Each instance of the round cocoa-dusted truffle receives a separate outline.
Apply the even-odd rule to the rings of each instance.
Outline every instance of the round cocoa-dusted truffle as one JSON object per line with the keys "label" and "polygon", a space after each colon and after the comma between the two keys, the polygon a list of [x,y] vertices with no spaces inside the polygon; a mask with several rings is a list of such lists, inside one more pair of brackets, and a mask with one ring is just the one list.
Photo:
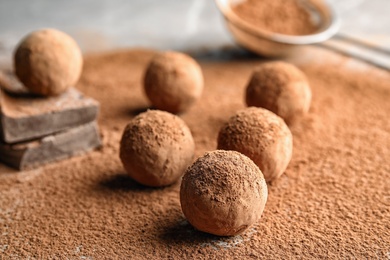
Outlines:
{"label": "round cocoa-dusted truffle", "polygon": [[81,74],[83,61],[80,49],[75,41],[68,35],[60,31],[53,29],[44,29],[33,32],[25,37],[19,44],[14,54],[14,67],[16,75],[31,93],[47,96],[59,95],[65,91],[70,87],[76,84]]}
{"label": "round cocoa-dusted truffle", "polygon": [[147,68],[144,79],[144,87],[146,94],[153,106],[159,109],[174,113],[182,112],[186,110],[201,96],[203,89],[203,77],[201,69],[197,62],[186,54],[170,51],[157,54],[151,61]]}
{"label": "round cocoa-dusted truffle", "polygon": [[292,139],[292,134],[282,118],[267,110],[261,108],[251,107],[239,111],[233,116],[229,120],[221,129],[218,136],[218,149],[229,150],[234,150],[242,153],[251,158],[260,169],[264,175],[266,181],[272,181],[281,175],[286,169],[291,159],[293,142]]}
{"label": "round cocoa-dusted truffle", "polygon": [[266,63],[258,67],[253,73],[246,90],[246,102],[248,106],[253,106],[265,108],[273,112],[281,117],[289,124],[294,122],[296,118],[307,113],[309,109],[312,95],[311,90],[305,75],[298,68],[291,64],[278,61],[280,62],[274,62]]}
{"label": "round cocoa-dusted truffle", "polygon": [[182,180],[180,191],[180,200],[183,213],[189,222],[198,230],[220,236],[230,236],[239,234],[259,220],[263,212],[267,199],[268,193],[267,186],[262,173],[252,160],[240,153],[233,151],[228,151],[216,150],[218,151],[208,152],[204,155],[196,160],[187,170]]}
{"label": "round cocoa-dusted truffle", "polygon": [[176,116],[167,112],[152,110],[137,115],[126,127],[122,136],[120,147],[120,158],[126,170],[131,177],[138,182],[144,185],[156,187],[169,185],[177,181],[183,174],[185,170],[191,163],[193,159],[195,146],[191,132],[183,120]]}

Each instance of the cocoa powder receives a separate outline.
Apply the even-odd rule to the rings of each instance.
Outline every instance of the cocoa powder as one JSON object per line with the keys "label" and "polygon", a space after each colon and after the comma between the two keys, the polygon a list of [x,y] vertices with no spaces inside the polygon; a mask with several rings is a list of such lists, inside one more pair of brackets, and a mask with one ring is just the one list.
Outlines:
{"label": "cocoa powder", "polygon": [[[123,129],[134,116],[147,108],[148,104],[142,88],[143,72],[155,52],[140,50],[123,51],[85,56],[85,68],[78,89],[101,102],[101,113],[99,122],[103,137],[103,148],[88,155],[57,163],[34,171],[16,172],[0,164],[0,256],[16,259],[24,258],[119,259],[188,259],[193,258],[235,259],[262,258],[266,259],[317,258],[386,258],[389,252],[390,208],[390,163],[390,122],[387,115],[390,110],[390,74],[314,47],[309,47],[300,60],[294,62],[307,76],[313,92],[312,106],[307,116],[291,129],[294,136],[294,153],[286,172],[269,187],[269,196],[261,220],[241,235],[231,238],[221,238],[196,231],[185,219],[180,208],[179,193],[180,182],[165,188],[146,188],[129,179],[119,159],[119,144]],[[263,61],[255,59],[229,61],[201,62],[205,83],[204,96],[181,117],[191,129],[196,145],[196,157],[216,148],[219,129],[236,111],[245,107],[244,99],[245,87],[254,68]]]}
{"label": "cocoa powder", "polygon": [[305,35],[314,33],[318,29],[316,24],[312,20],[310,13],[296,0],[245,0],[233,6],[233,11],[243,20],[261,29],[277,33],[291,35]]}

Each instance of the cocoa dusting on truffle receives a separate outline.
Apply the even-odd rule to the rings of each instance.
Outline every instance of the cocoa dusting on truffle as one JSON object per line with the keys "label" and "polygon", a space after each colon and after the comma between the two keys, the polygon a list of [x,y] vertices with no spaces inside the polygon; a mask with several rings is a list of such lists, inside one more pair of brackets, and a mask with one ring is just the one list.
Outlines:
{"label": "cocoa dusting on truffle", "polygon": [[120,145],[120,158],[126,170],[131,177],[140,183],[150,186],[164,186],[172,184],[180,178],[193,159],[195,146],[190,130],[180,118],[167,112],[150,110],[135,117],[126,127],[123,134]]}
{"label": "cocoa dusting on truffle", "polygon": [[261,29],[277,33],[291,35],[305,35],[314,33],[318,28],[312,20],[309,12],[296,0],[245,0],[232,7],[233,11],[242,19],[251,24]]}
{"label": "cocoa dusting on truffle", "polygon": [[309,109],[311,101],[311,90],[305,75],[296,67],[294,65],[284,62],[270,62],[259,66],[253,73],[246,89],[246,102],[248,106],[253,106],[265,108],[273,112],[281,117],[289,124],[293,122],[299,117],[307,113]]}
{"label": "cocoa dusting on truffle", "polygon": [[201,96],[203,88],[203,75],[200,67],[196,61],[186,54],[171,51],[169,52],[160,53],[155,56],[147,67],[144,79],[144,87],[146,94],[153,106],[159,109],[174,113],[182,112],[186,110]]}
{"label": "cocoa dusting on truffle", "polygon": [[267,182],[278,178],[286,169],[291,159],[292,153],[292,135],[289,129],[285,123],[281,118],[269,111],[261,108],[250,107],[239,111],[233,116],[229,120],[221,129],[218,136],[218,149],[229,150],[234,150],[242,153],[252,159],[261,170]]}
{"label": "cocoa dusting on truffle", "polygon": [[81,52],[76,42],[68,35],[60,31],[53,29],[45,29],[33,32],[25,37],[19,44],[14,54],[14,66],[15,72],[20,80],[32,93],[47,96],[59,95],[65,91],[70,87],[76,84],[81,74],[83,61]]}
{"label": "cocoa dusting on truffle", "polygon": [[260,219],[266,203],[268,192],[266,183],[263,175],[257,166],[246,156],[234,151],[228,151],[216,150],[218,151],[208,152],[203,156],[197,159],[195,163],[189,167],[183,177],[180,192],[180,201],[183,212],[189,222],[196,228],[201,231],[221,236],[230,236],[240,234]]}

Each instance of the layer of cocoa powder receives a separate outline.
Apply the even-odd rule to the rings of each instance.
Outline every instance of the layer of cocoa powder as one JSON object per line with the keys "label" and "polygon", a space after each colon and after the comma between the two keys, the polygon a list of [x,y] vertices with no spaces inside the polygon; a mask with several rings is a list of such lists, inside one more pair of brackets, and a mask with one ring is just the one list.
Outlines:
{"label": "layer of cocoa powder", "polygon": [[[12,259],[32,257],[40,258],[121,259],[192,258],[239,259],[263,257],[267,259],[287,259],[295,257],[314,258],[386,258],[390,250],[390,163],[390,121],[387,116],[390,109],[390,77],[388,73],[312,47],[307,55],[301,55],[296,63],[307,75],[313,90],[313,102],[308,117],[292,128],[294,139],[293,158],[285,174],[269,186],[268,202],[260,222],[242,235],[231,238],[221,238],[201,233],[193,229],[185,220],[180,209],[179,194],[180,183],[161,189],[145,188],[128,178],[119,159],[119,143],[123,129],[130,119],[148,107],[141,85],[144,68],[153,55],[152,51],[132,50],[86,56],[84,70],[78,89],[100,101],[102,109],[99,122],[105,147],[88,155],[61,162],[34,171],[16,172],[0,164],[0,255]],[[244,91],[254,66],[263,61],[251,58],[226,61],[205,61],[201,63],[205,78],[204,96],[189,111],[181,115],[192,131],[196,144],[196,157],[215,148],[219,128],[235,111],[244,107]]]}
{"label": "layer of cocoa powder", "polygon": [[307,9],[300,1],[292,0],[244,0],[233,6],[233,11],[243,20],[263,30],[269,31],[282,34],[293,35],[305,35],[314,33],[318,28]]}

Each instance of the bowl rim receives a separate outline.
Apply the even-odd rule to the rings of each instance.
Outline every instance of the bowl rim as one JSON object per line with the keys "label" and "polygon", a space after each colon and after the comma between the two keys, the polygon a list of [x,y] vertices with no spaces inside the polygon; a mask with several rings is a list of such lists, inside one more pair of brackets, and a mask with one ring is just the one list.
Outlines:
{"label": "bowl rim", "polygon": [[321,15],[322,22],[320,28],[317,33],[306,35],[289,35],[277,33],[259,28],[239,17],[232,9],[230,4],[231,0],[215,0],[217,7],[223,15],[227,22],[233,24],[241,30],[254,36],[267,40],[283,44],[298,45],[302,45],[318,43],[327,40],[337,33],[340,27],[340,20],[334,9],[324,0],[308,0],[316,9]]}

